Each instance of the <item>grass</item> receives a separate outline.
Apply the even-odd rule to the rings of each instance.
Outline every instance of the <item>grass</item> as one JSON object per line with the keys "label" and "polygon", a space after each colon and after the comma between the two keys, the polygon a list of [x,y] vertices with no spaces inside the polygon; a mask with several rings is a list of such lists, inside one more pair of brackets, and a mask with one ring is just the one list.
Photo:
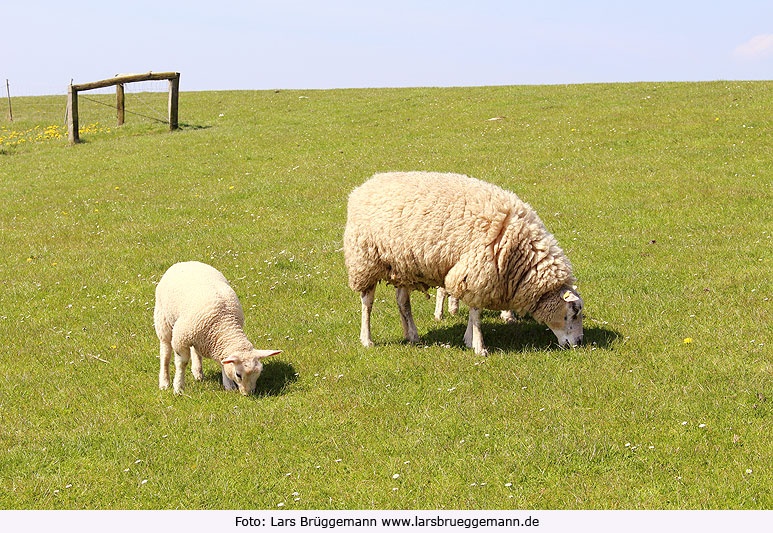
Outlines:
{"label": "grass", "polygon": [[[161,125],[130,121],[121,128],[81,116],[82,124],[96,124],[75,148],[56,138],[0,146],[0,336],[4,350],[0,361],[0,508],[11,509],[376,509],[424,508],[661,509],[772,508],[773,504],[771,251],[773,231],[770,128],[773,120],[771,81],[471,88],[183,93],[180,100],[181,131],[169,135]],[[414,293],[413,306],[423,346],[404,345],[392,289],[379,287],[373,320],[374,349],[359,346],[359,297],[347,288],[341,245],[348,191],[375,172],[401,169],[462,172],[505,186],[533,205],[572,259],[586,306],[586,345],[573,351],[558,350],[551,332],[527,320],[505,326],[493,312],[484,316],[484,337],[492,355],[481,359],[461,345],[467,310],[438,324],[432,320],[433,301]],[[247,334],[257,347],[285,350],[267,364],[254,398],[222,391],[217,365],[205,360],[203,383],[188,378],[185,397],[157,389],[158,346],[151,322],[155,283],[172,262],[195,259],[211,263],[230,279],[245,309]],[[41,112],[1,125],[8,132],[61,123],[62,108],[40,105]],[[20,110],[49,100],[30,98],[14,107]]]}

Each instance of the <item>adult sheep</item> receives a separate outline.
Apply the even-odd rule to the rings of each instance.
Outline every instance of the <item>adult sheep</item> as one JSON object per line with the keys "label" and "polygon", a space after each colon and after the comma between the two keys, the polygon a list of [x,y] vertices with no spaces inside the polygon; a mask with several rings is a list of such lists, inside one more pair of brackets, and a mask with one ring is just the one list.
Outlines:
{"label": "adult sheep", "polygon": [[573,287],[575,280],[570,262],[532,208],[513,193],[494,185],[464,175],[422,172],[394,172],[375,175],[350,193],[344,240],[344,250],[349,286],[361,294],[362,312],[360,340],[365,347],[372,346],[370,318],[377,283],[383,280],[397,287],[396,295],[405,338],[411,343],[419,340],[410,305],[410,291],[425,291],[430,287],[441,287],[471,307],[464,342],[478,354],[487,355],[480,327],[480,309],[513,310],[521,315],[529,314],[552,330],[561,346],[577,346],[582,340],[582,300]]}
{"label": "adult sheep", "polygon": [[242,308],[236,294],[220,271],[207,264],[192,261],[173,264],[160,279],[155,292],[154,326],[160,342],[160,358],[159,389],[167,389],[169,385],[169,364],[173,350],[175,355],[174,394],[181,394],[184,387],[184,374],[188,361],[192,360],[191,368],[195,379],[203,379],[202,357],[210,358],[221,364],[223,386],[229,390],[238,389],[243,396],[252,393],[256,387],[256,382],[262,371],[262,359],[282,352],[277,350],[256,350],[243,332],[244,317]]}

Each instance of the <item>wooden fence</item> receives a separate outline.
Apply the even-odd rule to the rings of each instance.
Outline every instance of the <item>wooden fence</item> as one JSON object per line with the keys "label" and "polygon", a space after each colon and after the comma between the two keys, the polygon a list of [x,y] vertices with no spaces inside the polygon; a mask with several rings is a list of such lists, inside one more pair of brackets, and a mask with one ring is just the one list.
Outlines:
{"label": "wooden fence", "polygon": [[117,76],[113,78],[87,83],[68,86],[67,108],[68,126],[68,136],[71,145],[79,142],[78,99],[79,92],[112,86],[116,85],[116,109],[118,125],[122,125],[124,121],[124,83],[164,80],[169,80],[168,115],[169,130],[172,131],[178,128],[178,116],[179,84],[180,72],[155,73],[149,72],[144,74],[133,74]]}

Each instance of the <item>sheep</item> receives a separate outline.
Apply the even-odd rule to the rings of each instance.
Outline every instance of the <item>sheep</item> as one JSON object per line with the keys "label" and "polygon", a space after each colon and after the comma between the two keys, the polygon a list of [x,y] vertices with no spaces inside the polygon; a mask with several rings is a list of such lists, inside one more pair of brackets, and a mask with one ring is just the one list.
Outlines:
{"label": "sheep", "polygon": [[[440,321],[443,319],[444,307],[444,303],[447,296],[448,299],[448,311],[450,315],[454,316],[458,313],[459,305],[459,300],[450,294],[442,287],[438,287],[436,294],[436,301],[434,315],[435,321]],[[502,310],[500,316],[503,321],[507,323],[514,323],[516,319],[512,310]]]}
{"label": "sheep", "polygon": [[344,254],[350,288],[361,295],[361,317],[360,340],[365,347],[373,346],[370,319],[376,286],[380,280],[394,285],[404,336],[411,344],[420,341],[410,307],[410,291],[415,290],[427,291],[428,287],[442,287],[471,308],[463,341],[479,355],[487,355],[480,327],[480,309],[512,310],[522,315],[529,314],[554,332],[561,347],[578,345],[582,340],[582,300],[573,285],[576,281],[570,262],[533,209],[514,194],[490,183],[463,175],[423,172],[389,172],[375,175],[350,193],[344,237]]}
{"label": "sheep", "polygon": [[169,386],[169,364],[173,350],[175,355],[174,394],[182,394],[184,387],[184,372],[189,360],[194,378],[199,381],[203,378],[202,357],[213,359],[222,365],[222,383],[227,390],[238,390],[243,395],[251,394],[256,389],[256,382],[262,371],[262,359],[280,353],[280,350],[256,350],[244,334],[244,317],[242,308],[236,294],[220,271],[209,265],[200,262],[192,261],[173,264],[160,279],[155,292],[154,325],[160,344],[160,359],[159,388],[165,391]]}

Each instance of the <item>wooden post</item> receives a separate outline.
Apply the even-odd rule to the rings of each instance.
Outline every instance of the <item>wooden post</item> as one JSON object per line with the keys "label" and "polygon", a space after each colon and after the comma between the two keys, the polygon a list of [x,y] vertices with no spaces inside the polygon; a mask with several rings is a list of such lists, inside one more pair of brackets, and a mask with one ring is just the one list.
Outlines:
{"label": "wooden post", "polygon": [[70,145],[75,144],[79,142],[78,103],[77,94],[78,92],[71,83],[68,87],[67,109],[68,119],[68,134]]}
{"label": "wooden post", "polygon": [[169,101],[168,105],[169,123],[170,132],[178,129],[178,113],[179,91],[179,73],[177,73],[173,78],[169,79]]}
{"label": "wooden post", "polygon": [[124,85],[119,83],[120,84],[116,84],[116,100],[117,122],[117,126],[123,126],[125,117],[124,106]]}
{"label": "wooden post", "polygon": [[8,100],[9,114],[9,118],[11,122],[13,122],[13,118],[11,101],[9,85],[9,81],[7,78],[6,80],[7,96]]}

